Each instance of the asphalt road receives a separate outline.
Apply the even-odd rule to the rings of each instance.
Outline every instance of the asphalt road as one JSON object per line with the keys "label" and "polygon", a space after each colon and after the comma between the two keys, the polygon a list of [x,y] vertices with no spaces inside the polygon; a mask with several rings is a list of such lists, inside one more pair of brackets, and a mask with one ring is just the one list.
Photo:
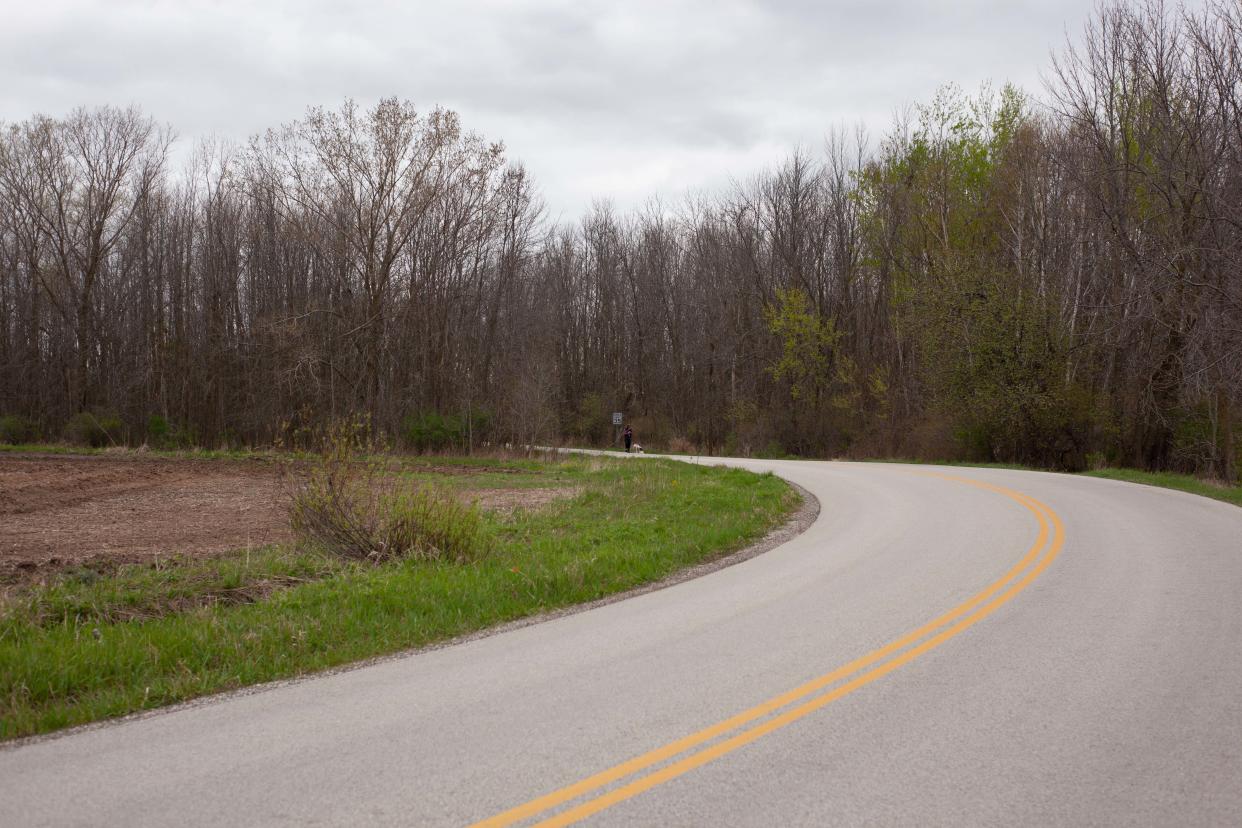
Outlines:
{"label": "asphalt road", "polygon": [[498,816],[494,825],[577,819],[599,825],[1073,824],[1242,825],[1242,509],[1180,493],[1096,479],[1036,473],[869,464],[737,461],[796,481],[821,499],[821,517],[807,532],[770,552],[691,581],[610,605],[439,650],[0,751],[0,825],[462,825]]}

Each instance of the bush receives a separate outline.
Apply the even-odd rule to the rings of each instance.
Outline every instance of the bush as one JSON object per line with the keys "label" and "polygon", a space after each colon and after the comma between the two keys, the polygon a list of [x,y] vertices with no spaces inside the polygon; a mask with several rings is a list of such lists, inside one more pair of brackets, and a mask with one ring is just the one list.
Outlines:
{"label": "bush", "polygon": [[35,423],[28,419],[14,415],[0,416],[0,443],[17,445],[16,444],[28,443],[37,441],[39,437],[38,429]]}
{"label": "bush", "polygon": [[148,419],[147,428],[147,435],[149,440],[157,444],[165,440],[170,430],[170,426],[166,418],[160,415],[153,415]]}
{"label": "bush", "polygon": [[432,411],[414,413],[403,420],[401,434],[404,443],[410,448],[419,452],[446,451],[456,448],[465,449],[472,438],[477,442],[488,434],[491,424],[491,417],[487,412],[476,410],[469,414],[447,415]]}
{"label": "bush", "polygon": [[389,493],[382,501],[379,539],[381,548],[388,550],[395,556],[440,559],[467,560],[476,556],[481,546],[483,521],[477,507],[464,505],[456,501],[438,496],[426,489],[406,490]]}
{"label": "bush", "polygon": [[290,506],[291,526],[299,537],[344,558],[381,562],[397,558],[469,560],[477,555],[482,544],[483,521],[478,508],[440,497],[427,490],[411,488],[380,458],[362,456],[354,438],[341,429],[302,479],[294,485]]}
{"label": "bush", "polygon": [[462,424],[456,417],[443,415],[436,412],[422,412],[405,417],[402,426],[402,436],[408,446],[420,452],[446,450],[461,441],[463,434]]}
{"label": "bush", "polygon": [[153,415],[148,419],[146,432],[148,443],[156,448],[165,449],[174,449],[187,448],[197,443],[195,432],[189,429],[176,426],[160,415]]}
{"label": "bush", "polygon": [[766,443],[765,447],[755,456],[765,459],[789,459],[797,455],[790,453],[782,443],[774,439]]}
{"label": "bush", "polygon": [[64,435],[67,441],[74,444],[88,446],[97,448],[120,443],[122,439],[123,424],[119,418],[114,415],[98,415],[87,412],[81,412],[69,420],[65,427]]}

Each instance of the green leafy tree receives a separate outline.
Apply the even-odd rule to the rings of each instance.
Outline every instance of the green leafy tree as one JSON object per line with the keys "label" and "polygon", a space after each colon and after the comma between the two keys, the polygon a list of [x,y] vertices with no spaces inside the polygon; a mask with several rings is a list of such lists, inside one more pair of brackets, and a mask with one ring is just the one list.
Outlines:
{"label": "green leafy tree", "polygon": [[798,450],[839,450],[847,446],[851,432],[848,424],[858,412],[860,397],[856,380],[856,364],[841,348],[842,334],[833,318],[822,315],[813,307],[807,294],[798,288],[776,290],[777,304],[765,307],[764,316],[768,329],[780,342],[780,358],[768,368],[774,380],[787,384],[790,399],[791,437]]}

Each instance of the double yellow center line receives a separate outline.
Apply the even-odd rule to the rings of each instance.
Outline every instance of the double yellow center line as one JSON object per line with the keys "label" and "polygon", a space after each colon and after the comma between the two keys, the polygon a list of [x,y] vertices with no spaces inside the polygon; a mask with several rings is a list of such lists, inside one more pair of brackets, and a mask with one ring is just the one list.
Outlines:
{"label": "double yellow center line", "polygon": [[918,473],[998,493],[1026,507],[1037,519],[1040,531],[1033,545],[1009,571],[978,594],[935,619],[860,658],[716,724],[477,823],[471,828],[499,828],[527,820],[657,765],[727,735],[731,735],[536,823],[540,826],[567,826],[695,769],[794,722],[913,661],[982,620],[1027,587],[1058,556],[1064,543],[1064,527],[1058,515],[1047,505],[1015,490],[967,478],[928,472]]}

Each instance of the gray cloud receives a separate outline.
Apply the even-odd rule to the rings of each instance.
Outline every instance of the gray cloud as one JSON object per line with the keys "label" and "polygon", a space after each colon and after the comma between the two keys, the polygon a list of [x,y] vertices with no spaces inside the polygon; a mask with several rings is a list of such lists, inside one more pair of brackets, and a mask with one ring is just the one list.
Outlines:
{"label": "gray cloud", "polygon": [[817,146],[830,126],[863,122],[878,137],[896,109],[927,98],[945,81],[973,90],[984,80],[1011,81],[1035,91],[1050,52],[1079,30],[1094,5],[1084,0],[833,2],[769,3],[697,0],[609,2],[466,0],[462,2],[212,2],[205,0],[154,2],[45,0],[8,9],[0,33],[0,118],[15,120],[36,112],[61,113],[77,105],[136,103],[180,132],[183,150],[199,137],[216,134],[243,140],[251,133],[297,118],[309,104],[335,105],[347,95],[366,102],[387,94],[459,110],[467,126],[508,144],[510,155],[528,163],[555,214],[572,216],[598,196],[628,207],[656,194],[675,200],[686,188],[711,187],[775,162],[796,145]]}

